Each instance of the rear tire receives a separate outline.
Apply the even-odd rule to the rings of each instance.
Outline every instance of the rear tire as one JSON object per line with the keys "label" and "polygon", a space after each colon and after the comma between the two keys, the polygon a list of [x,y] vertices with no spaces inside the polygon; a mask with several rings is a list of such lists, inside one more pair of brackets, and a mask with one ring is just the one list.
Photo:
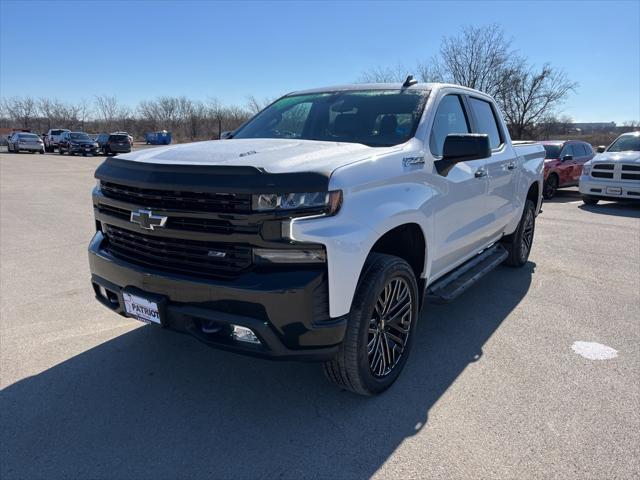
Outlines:
{"label": "rear tire", "polygon": [[503,263],[509,266],[520,267],[526,264],[532,247],[535,230],[535,205],[530,199],[526,199],[522,216],[515,232],[502,240],[502,244],[509,254]]}
{"label": "rear tire", "polygon": [[41,154],[45,154],[45,149],[42,149],[38,152]]}
{"label": "rear tire", "polygon": [[348,319],[345,337],[336,356],[322,365],[326,378],[339,387],[357,394],[368,396],[380,393],[390,387],[399,376],[408,358],[412,345],[418,318],[418,293],[417,284],[413,271],[406,261],[394,256],[372,252],[367,259],[361,275]]}
{"label": "rear tire", "polygon": [[598,204],[600,198],[594,196],[588,195],[582,195],[582,199],[584,204],[593,206]]}
{"label": "rear tire", "polygon": [[559,180],[557,175],[551,174],[547,179],[544,184],[543,189],[543,199],[548,200],[554,197],[557,191],[559,184]]}

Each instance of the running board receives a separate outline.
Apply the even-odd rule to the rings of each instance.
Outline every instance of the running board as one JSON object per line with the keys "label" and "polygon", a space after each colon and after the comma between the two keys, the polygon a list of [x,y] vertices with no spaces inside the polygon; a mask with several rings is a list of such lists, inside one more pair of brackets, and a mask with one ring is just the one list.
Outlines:
{"label": "running board", "polygon": [[501,244],[495,244],[460,266],[437,281],[427,289],[427,301],[438,303],[448,303],[460,295],[476,282],[499,265],[508,257],[508,253]]}

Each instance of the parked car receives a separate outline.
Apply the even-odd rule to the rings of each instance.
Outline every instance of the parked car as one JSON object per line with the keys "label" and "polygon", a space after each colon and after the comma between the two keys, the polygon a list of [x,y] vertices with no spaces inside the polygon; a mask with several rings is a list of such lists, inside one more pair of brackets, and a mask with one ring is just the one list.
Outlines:
{"label": "parked car", "polygon": [[544,186],[543,195],[545,199],[550,199],[554,197],[558,188],[574,186],[577,186],[582,172],[583,165],[595,156],[592,146],[588,142],[569,140],[550,140],[540,142],[544,147],[546,154],[544,165]]}
{"label": "parked car", "polygon": [[8,152],[18,153],[21,151],[28,151],[32,153],[38,152],[44,154],[45,152],[44,143],[36,133],[14,132],[8,137]]}
{"label": "parked car", "polygon": [[620,135],[612,144],[584,165],[582,175],[579,182],[579,187],[584,203],[590,205],[595,205],[602,199],[610,200],[623,199],[640,200],[640,131]]}
{"label": "parked car", "polygon": [[61,137],[63,133],[71,131],[67,129],[50,129],[47,133],[43,140],[44,142],[45,150],[48,152],[54,152],[58,145]]}
{"label": "parked car", "polygon": [[66,152],[70,155],[81,154],[86,156],[88,154],[96,155],[98,152],[98,144],[85,133],[83,132],[63,132],[58,144],[58,150],[60,155],[62,155]]}
{"label": "parked car", "polygon": [[116,135],[126,135],[128,138],[131,145],[132,147],[133,145],[133,136],[127,132],[114,132],[111,134]]}
{"label": "parked car", "polygon": [[417,84],[409,77],[405,83],[345,86],[289,94],[273,103],[223,141],[208,141],[134,152],[105,160],[94,173],[99,183],[92,192],[97,231],[89,246],[91,279],[97,300],[116,313],[191,334],[210,346],[263,357],[321,361],[328,380],[357,394],[372,395],[387,389],[402,371],[414,341],[419,312],[426,300],[450,301],[499,264],[522,266],[527,262],[542,201],[544,148],[535,142],[513,145],[494,99],[478,91],[447,84]]}
{"label": "parked car", "polygon": [[132,145],[129,136],[126,134],[115,133],[113,134],[102,134],[98,135],[97,140],[99,150],[102,154],[107,155],[131,152]]}

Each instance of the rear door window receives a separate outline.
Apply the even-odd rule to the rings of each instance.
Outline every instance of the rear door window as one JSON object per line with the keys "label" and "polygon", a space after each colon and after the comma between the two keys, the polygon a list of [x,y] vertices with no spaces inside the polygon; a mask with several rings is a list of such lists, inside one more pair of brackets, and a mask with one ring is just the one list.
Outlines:
{"label": "rear door window", "polygon": [[431,153],[435,156],[442,156],[444,143],[447,135],[456,133],[461,134],[470,133],[469,123],[460,97],[457,95],[447,95],[440,101],[433,124],[430,136],[430,147]]}
{"label": "rear door window", "polygon": [[469,97],[469,105],[473,113],[475,120],[477,133],[488,135],[492,149],[496,149],[503,143],[499,127],[492,107],[489,102],[472,97]]}

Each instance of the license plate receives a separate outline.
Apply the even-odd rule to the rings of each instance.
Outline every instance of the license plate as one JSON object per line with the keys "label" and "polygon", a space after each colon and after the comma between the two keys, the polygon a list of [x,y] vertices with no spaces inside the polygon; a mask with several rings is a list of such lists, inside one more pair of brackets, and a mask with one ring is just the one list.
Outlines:
{"label": "license plate", "polygon": [[158,305],[157,303],[135,295],[124,292],[123,294],[125,305],[125,310],[128,315],[141,321],[147,323],[154,323],[159,324],[161,323]]}
{"label": "license plate", "polygon": [[606,188],[606,192],[607,194],[616,195],[621,195],[622,193],[622,188],[620,187],[608,187]]}

